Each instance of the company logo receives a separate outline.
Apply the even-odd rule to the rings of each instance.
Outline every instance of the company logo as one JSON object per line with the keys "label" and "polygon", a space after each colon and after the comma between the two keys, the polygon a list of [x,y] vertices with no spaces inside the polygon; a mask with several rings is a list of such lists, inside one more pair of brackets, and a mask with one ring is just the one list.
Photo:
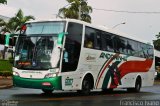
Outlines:
{"label": "company logo", "polygon": [[86,61],[87,61],[91,62],[96,60],[96,56],[92,54],[87,54],[86,57]]}

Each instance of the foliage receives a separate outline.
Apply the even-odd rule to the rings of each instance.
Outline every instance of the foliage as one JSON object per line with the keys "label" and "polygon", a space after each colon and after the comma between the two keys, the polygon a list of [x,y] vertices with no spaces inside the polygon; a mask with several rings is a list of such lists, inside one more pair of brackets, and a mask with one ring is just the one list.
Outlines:
{"label": "foliage", "polygon": [[157,40],[154,40],[153,42],[155,49],[160,50],[160,31],[156,36]]}
{"label": "foliage", "polygon": [[26,22],[32,19],[36,19],[34,17],[29,15],[30,16],[24,16],[23,12],[20,8],[19,10],[15,16],[9,19],[9,21],[7,21],[7,22],[2,19],[0,19],[0,27],[2,27],[1,32],[6,33],[7,32],[11,34],[14,34],[19,31],[22,25]]}
{"label": "foliage", "polygon": [[15,63],[14,62],[14,58],[13,57],[9,57],[9,59],[8,59],[11,64]]}
{"label": "foliage", "polygon": [[22,25],[28,21],[36,19],[33,17],[35,16],[27,15],[29,16],[24,16],[24,14],[22,10],[20,8],[19,10],[15,16],[14,18],[13,16],[13,19],[16,23],[17,24],[16,29],[16,31],[19,31]]}
{"label": "foliage", "polygon": [[0,0],[0,4],[7,4],[7,0]]}
{"label": "foliage", "polygon": [[[24,16],[23,12],[20,8],[19,10],[15,16],[9,19],[9,21],[5,21],[2,19],[0,19],[0,21],[1,33],[5,34],[6,33],[10,33],[12,36],[13,38],[14,34],[15,36],[17,32],[20,31],[21,28],[24,23],[32,19],[34,20],[35,18],[34,17],[30,15],[28,16]],[[5,48],[6,48],[5,46],[4,50],[5,52]]]}
{"label": "foliage", "polygon": [[5,77],[14,75],[11,73],[13,72],[7,71],[3,71],[1,72],[0,70],[0,76],[4,76]]}
{"label": "foliage", "polygon": [[156,77],[155,75],[155,80],[160,80],[160,73],[158,71]]}
{"label": "foliage", "polygon": [[92,7],[87,4],[86,0],[68,0],[66,1],[70,4],[68,5],[67,5],[68,7],[65,6],[65,7],[60,8],[59,11],[58,16],[63,17],[61,18],[66,18],[79,19],[79,10],[80,12],[80,19],[83,21],[89,22],[90,24],[91,20],[91,16],[88,14],[92,13]]}
{"label": "foliage", "polygon": [[11,72],[12,70],[12,65],[9,60],[0,60],[0,72],[8,71]]}

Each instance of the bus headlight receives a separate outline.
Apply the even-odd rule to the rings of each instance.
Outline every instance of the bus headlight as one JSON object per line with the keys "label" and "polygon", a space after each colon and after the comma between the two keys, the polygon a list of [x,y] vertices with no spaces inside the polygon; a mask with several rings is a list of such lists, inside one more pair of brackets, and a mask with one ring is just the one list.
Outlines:
{"label": "bus headlight", "polygon": [[49,73],[45,75],[45,78],[50,78],[55,77],[59,74],[57,73]]}
{"label": "bus headlight", "polygon": [[15,76],[19,76],[19,73],[14,71],[13,72],[14,77]]}

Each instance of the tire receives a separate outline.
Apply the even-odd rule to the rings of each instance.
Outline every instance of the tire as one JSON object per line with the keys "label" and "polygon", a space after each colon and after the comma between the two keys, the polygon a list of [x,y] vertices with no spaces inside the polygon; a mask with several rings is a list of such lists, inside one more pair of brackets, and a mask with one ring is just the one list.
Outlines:
{"label": "tire", "polygon": [[140,92],[141,86],[141,80],[139,78],[136,82],[134,90],[136,92]]}
{"label": "tire", "polygon": [[53,90],[42,89],[42,91],[46,94],[52,94]]}
{"label": "tire", "polygon": [[136,81],[135,86],[134,88],[127,88],[127,91],[130,92],[138,92],[136,93],[140,92],[141,86],[141,78],[139,76]]}
{"label": "tire", "polygon": [[83,80],[82,85],[82,90],[78,90],[77,92],[83,95],[89,95],[90,93],[91,87],[91,83],[89,77],[85,77]]}

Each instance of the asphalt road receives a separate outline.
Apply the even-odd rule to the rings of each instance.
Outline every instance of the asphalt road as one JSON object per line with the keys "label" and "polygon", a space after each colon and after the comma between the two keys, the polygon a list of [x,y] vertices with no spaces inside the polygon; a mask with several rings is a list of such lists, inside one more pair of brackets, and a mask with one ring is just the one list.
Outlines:
{"label": "asphalt road", "polygon": [[103,93],[98,91],[94,91],[88,96],[82,96],[78,94],[75,92],[65,92],[57,91],[50,95],[46,95],[40,90],[33,89],[17,88],[18,87],[13,88],[0,90],[0,106],[129,106],[127,105],[134,106],[160,106],[160,85],[155,85],[152,87],[148,87],[142,88],[140,93],[129,93],[125,90],[117,89],[115,90],[111,93]]}

